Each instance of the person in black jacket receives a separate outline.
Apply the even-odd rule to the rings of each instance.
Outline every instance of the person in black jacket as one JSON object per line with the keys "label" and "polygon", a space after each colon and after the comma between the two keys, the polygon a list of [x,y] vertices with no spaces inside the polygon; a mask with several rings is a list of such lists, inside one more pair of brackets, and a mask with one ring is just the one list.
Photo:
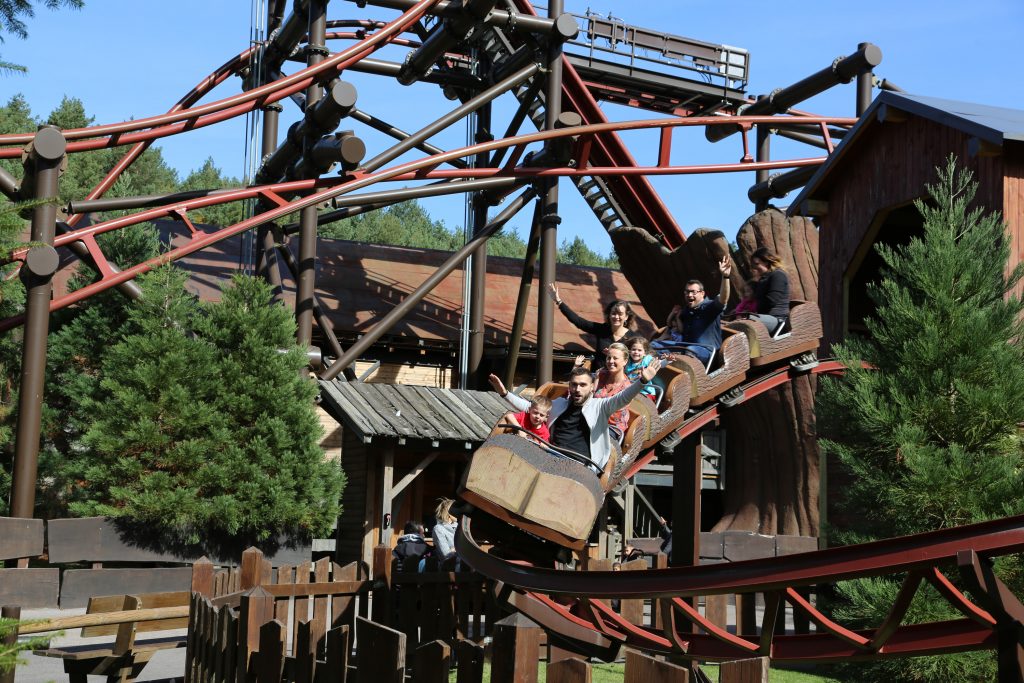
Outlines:
{"label": "person in black jacket", "polygon": [[757,303],[757,313],[749,313],[749,318],[763,323],[770,334],[774,334],[788,318],[790,297],[788,276],[783,269],[781,260],[764,246],[754,251],[750,259],[751,272],[755,280],[754,289],[754,297]]}
{"label": "person in black jacket", "polygon": [[596,340],[595,351],[602,355],[611,344],[617,342],[622,342],[629,336],[633,335],[637,331],[636,315],[628,302],[621,300],[614,300],[605,308],[605,322],[590,321],[582,318],[573,311],[562,301],[556,284],[552,283],[549,287],[548,293],[561,311],[571,323],[583,332],[593,335]]}
{"label": "person in black jacket", "polygon": [[416,521],[407,521],[403,528],[403,535],[398,538],[393,554],[398,561],[397,571],[418,571],[421,560],[427,556],[430,550],[424,539],[424,526]]}

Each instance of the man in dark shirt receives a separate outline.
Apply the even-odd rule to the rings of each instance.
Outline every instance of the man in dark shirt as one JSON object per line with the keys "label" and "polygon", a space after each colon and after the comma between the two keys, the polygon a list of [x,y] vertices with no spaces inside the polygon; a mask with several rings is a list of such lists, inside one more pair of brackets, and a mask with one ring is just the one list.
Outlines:
{"label": "man in dark shirt", "polygon": [[685,306],[675,306],[669,316],[666,331],[662,337],[651,344],[652,349],[669,352],[669,358],[674,359],[677,351],[695,357],[706,366],[711,359],[711,355],[722,345],[721,317],[730,296],[730,285],[729,278],[732,267],[729,257],[725,256],[718,264],[722,279],[720,290],[717,296],[712,299],[706,297],[703,284],[698,280],[692,279],[687,282],[684,294]]}

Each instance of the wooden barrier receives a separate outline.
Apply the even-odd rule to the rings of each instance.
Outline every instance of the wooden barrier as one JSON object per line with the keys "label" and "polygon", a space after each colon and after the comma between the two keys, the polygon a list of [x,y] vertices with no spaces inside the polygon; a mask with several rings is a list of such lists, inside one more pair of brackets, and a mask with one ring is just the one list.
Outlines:
{"label": "wooden barrier", "polygon": [[719,683],[769,683],[769,658],[763,657],[721,663],[719,670]]}
{"label": "wooden barrier", "polygon": [[41,556],[44,551],[44,525],[43,520],[4,517],[0,517],[0,560],[7,563],[7,568],[0,568],[0,604],[15,604],[22,608],[54,608],[58,605],[59,568],[28,568],[29,560]]}
{"label": "wooden barrier", "polygon": [[357,639],[361,651],[357,658],[357,683],[404,683],[405,671],[406,637],[403,633],[362,618],[357,618]]}
{"label": "wooden barrier", "polygon": [[517,613],[500,620],[495,626],[492,647],[491,683],[536,683],[538,679],[538,661],[540,648],[541,630],[536,624],[523,615]]}
{"label": "wooden barrier", "polygon": [[625,660],[624,683],[690,683],[690,673],[687,668],[661,660],[633,650],[627,650]]}
{"label": "wooden barrier", "polygon": [[557,662],[549,664],[546,671],[546,683],[591,683],[592,677],[591,666],[586,662],[577,658],[568,658]]}

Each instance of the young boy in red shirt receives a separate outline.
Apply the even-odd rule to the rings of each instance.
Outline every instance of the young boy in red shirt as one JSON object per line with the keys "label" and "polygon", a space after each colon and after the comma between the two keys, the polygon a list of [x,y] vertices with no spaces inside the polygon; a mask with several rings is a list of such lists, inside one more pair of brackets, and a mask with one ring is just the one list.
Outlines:
{"label": "young boy in red shirt", "polygon": [[531,401],[529,411],[513,412],[507,412],[498,423],[523,427],[527,432],[520,432],[521,437],[530,438],[531,434],[546,442],[550,441],[550,434],[547,422],[552,403],[546,396],[534,396]]}

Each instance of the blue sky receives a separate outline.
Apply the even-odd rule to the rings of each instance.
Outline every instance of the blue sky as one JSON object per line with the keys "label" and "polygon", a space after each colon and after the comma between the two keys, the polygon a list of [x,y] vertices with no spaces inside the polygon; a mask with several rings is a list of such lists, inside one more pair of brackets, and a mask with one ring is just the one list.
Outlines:
{"label": "blue sky", "polygon": [[[567,11],[609,13],[630,24],[745,49],[751,53],[749,94],[761,94],[790,84],[830,64],[834,58],[852,53],[860,42],[873,42],[883,50],[883,61],[876,73],[912,93],[1024,109],[1020,37],[1024,34],[1024,3],[1019,0],[976,0],[968,4],[949,0],[863,1],[857,4],[797,0],[784,3],[685,1],[565,0]],[[29,74],[0,76],[0,99],[24,93],[37,115],[45,115],[66,95],[79,97],[99,124],[162,113],[207,74],[249,45],[251,0],[184,1],[154,3],[123,0],[87,0],[83,11],[37,11],[24,41],[8,36],[0,48],[0,59],[28,66]],[[746,196],[753,172],[653,179],[654,183],[686,234],[700,227],[718,228],[731,237],[753,209]],[[410,131],[418,129],[453,106],[429,83],[403,87],[387,79],[351,74],[346,76],[359,89],[359,107]],[[245,122],[238,119],[160,142],[166,160],[183,176],[210,157],[229,175],[244,175]],[[672,163],[734,163],[742,155],[738,135],[714,145],[704,142],[702,131],[675,134]],[[562,181],[562,236],[581,235],[597,251],[608,252],[611,242],[567,181]],[[835,116],[853,116],[855,94],[852,85],[838,87],[800,106],[804,110]],[[329,18],[394,18],[395,11],[359,7],[346,0],[334,0],[329,7]],[[461,226],[464,205],[458,197],[426,201],[427,210],[451,226]],[[640,164],[654,164],[656,135],[638,132],[625,136]],[[788,158],[819,155],[817,149],[773,139],[773,156]],[[460,122],[434,140],[446,149],[465,145],[466,129]],[[612,105],[603,105],[611,120],[654,118],[653,114]],[[356,125],[372,156],[389,142]],[[241,84],[236,77],[221,85],[209,100],[238,93]],[[512,107],[507,98],[497,106],[495,130],[502,130]],[[376,56],[400,62],[406,50],[391,49]],[[522,234],[529,216],[526,211],[512,223]],[[298,110],[286,101],[286,119],[295,120]]]}

